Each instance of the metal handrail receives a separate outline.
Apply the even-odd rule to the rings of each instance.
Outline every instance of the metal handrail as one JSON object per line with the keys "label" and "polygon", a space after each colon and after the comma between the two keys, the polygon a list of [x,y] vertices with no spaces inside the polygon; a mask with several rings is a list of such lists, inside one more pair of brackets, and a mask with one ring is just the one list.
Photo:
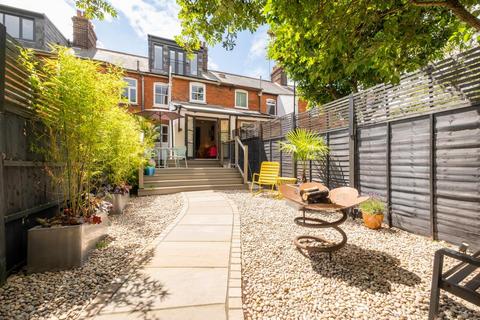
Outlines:
{"label": "metal handrail", "polygon": [[[235,165],[243,177],[244,183],[248,183],[248,145],[244,145],[241,141],[239,137],[240,136],[235,136]],[[242,148],[244,161],[243,162],[243,170],[239,165],[239,147]]]}

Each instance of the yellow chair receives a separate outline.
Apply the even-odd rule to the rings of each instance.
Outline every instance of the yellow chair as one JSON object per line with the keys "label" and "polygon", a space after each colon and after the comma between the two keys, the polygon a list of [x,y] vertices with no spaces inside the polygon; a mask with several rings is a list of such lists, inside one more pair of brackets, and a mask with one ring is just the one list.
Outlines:
{"label": "yellow chair", "polygon": [[262,192],[262,187],[265,186],[270,188],[269,190],[273,192],[275,187],[277,183],[277,179],[279,175],[280,167],[280,163],[276,162],[261,162],[260,174],[256,173],[253,174],[252,180],[250,188],[250,192],[253,193],[253,189],[254,185],[258,186],[260,190],[256,194]]}

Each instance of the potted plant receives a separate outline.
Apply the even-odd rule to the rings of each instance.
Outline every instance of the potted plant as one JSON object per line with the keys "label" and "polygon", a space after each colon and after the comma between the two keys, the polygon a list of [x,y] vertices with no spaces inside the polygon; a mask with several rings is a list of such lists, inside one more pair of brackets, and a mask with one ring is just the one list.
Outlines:
{"label": "potted plant", "polygon": [[156,164],[154,159],[150,159],[147,163],[147,164],[145,168],[144,172],[146,176],[153,176],[155,173],[155,168]]}
{"label": "potted plant", "polygon": [[29,273],[68,269],[81,266],[98,242],[106,236],[108,224],[108,212],[110,205],[106,202],[89,194],[82,197],[81,216],[70,207],[61,208],[56,216],[48,219],[37,219],[39,226],[29,229],[28,234],[27,265],[27,270]]}
{"label": "potted plant", "polygon": [[377,229],[381,228],[384,217],[385,204],[381,201],[374,198],[372,198],[360,204],[359,207],[361,211],[364,223],[368,228],[373,229]]}
{"label": "potted plant", "polygon": [[286,142],[280,141],[280,149],[288,154],[293,154],[295,160],[301,162],[302,168],[302,182],[307,182],[306,173],[307,161],[314,160],[318,160],[326,156],[329,150],[322,137],[314,131],[302,128],[298,128],[290,131],[286,134]]}
{"label": "potted plant", "polygon": [[58,200],[60,209],[55,217],[38,221],[39,226],[29,229],[28,236],[27,269],[32,272],[63,269],[81,265],[98,240],[107,234],[107,215],[110,205],[105,201],[91,193],[106,181],[118,186],[142,165],[147,148],[147,144],[139,139],[141,128],[139,124],[126,108],[118,107],[123,100],[120,94],[125,86],[122,70],[112,66],[106,69],[100,63],[75,57],[69,49],[57,46],[53,48],[52,58],[42,59],[40,64],[31,50],[22,50],[20,61],[29,72],[32,91],[32,109],[35,113],[35,129],[36,137],[41,143],[32,143],[32,150],[42,156],[46,170],[55,186],[55,193],[49,196]]}
{"label": "potted plant", "polygon": [[128,203],[130,194],[131,186],[125,183],[121,184],[116,186],[112,188],[109,188],[108,194],[111,201],[112,207],[110,212],[116,214],[122,214],[125,208]]}

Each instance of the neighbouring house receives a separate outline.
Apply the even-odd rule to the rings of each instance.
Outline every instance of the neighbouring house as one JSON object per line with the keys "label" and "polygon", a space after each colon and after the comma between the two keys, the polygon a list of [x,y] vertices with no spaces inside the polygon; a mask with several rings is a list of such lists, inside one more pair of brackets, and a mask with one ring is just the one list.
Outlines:
{"label": "neighbouring house", "polygon": [[18,41],[22,46],[39,50],[47,51],[50,49],[50,45],[57,45],[68,46],[69,42],[67,39],[48,18],[46,15],[39,13],[12,7],[0,4],[0,21],[6,28],[7,33]]}
{"label": "neighbouring house", "polygon": [[146,110],[163,110],[180,114],[181,118],[175,120],[163,121],[158,125],[159,136],[158,147],[186,147],[188,159],[214,158],[211,152],[212,146],[217,149],[222,142],[232,139],[232,129],[248,129],[251,124],[260,121],[264,121],[296,111],[301,112],[305,110],[306,103],[294,96],[294,89],[287,84],[286,76],[281,68],[273,68],[271,81],[223,72],[208,69],[208,48],[203,46],[197,51],[189,55],[173,40],[148,35],[148,56],[141,56],[97,47],[97,39],[93,25],[79,10],[73,18],[73,41],[66,40],[45,15],[4,6],[0,6],[3,22],[7,23],[7,32],[25,46],[42,51],[48,51],[48,43],[55,43],[71,46],[77,56],[117,65],[124,68],[127,86],[124,93],[129,102],[129,110],[134,113]]}

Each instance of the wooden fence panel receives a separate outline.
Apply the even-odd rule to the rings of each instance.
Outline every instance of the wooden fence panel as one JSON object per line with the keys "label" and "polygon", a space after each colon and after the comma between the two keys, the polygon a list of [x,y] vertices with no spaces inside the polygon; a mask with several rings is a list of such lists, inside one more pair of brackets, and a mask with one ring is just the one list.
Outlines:
{"label": "wooden fence panel", "polygon": [[435,186],[436,192],[435,208],[438,238],[456,243],[467,242],[473,246],[480,247],[480,107],[471,109],[444,113],[436,116],[435,134],[436,148],[435,158],[436,172]]}
{"label": "wooden fence panel", "polygon": [[387,172],[387,126],[384,124],[377,125],[358,129],[357,138],[357,162],[358,164],[357,169],[358,185],[359,189],[362,194],[373,194],[385,201],[387,194],[387,180],[386,176]]}
{"label": "wooden fence panel", "polygon": [[391,156],[390,160],[391,166],[391,203],[392,221],[394,226],[420,234],[426,235],[430,235],[430,190],[429,183],[430,161],[429,145],[430,143],[430,126],[428,117],[423,117],[415,120],[397,122],[391,124]]}
{"label": "wooden fence panel", "polygon": [[349,185],[349,134],[348,130],[340,130],[338,131],[334,131],[329,133],[329,147],[330,149],[328,165],[329,165],[329,188],[335,188]]}

